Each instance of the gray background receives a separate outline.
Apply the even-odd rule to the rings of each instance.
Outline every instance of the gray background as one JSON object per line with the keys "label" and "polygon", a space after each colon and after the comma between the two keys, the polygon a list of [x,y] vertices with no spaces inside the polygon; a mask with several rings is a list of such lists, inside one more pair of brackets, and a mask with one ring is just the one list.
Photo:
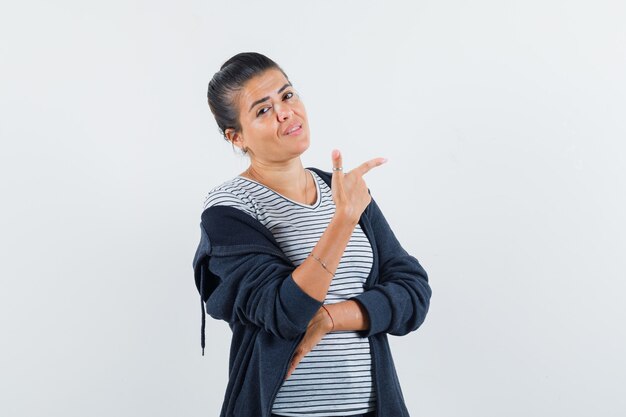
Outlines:
{"label": "gray background", "polygon": [[367,182],[403,245],[419,259],[429,274],[433,291],[431,311],[423,327],[407,336],[389,338],[411,416],[437,417],[622,416],[626,413],[624,344],[625,226],[626,4],[622,1],[444,1],[388,2],[350,1],[282,2],[136,1],[4,1],[0,9],[0,173],[1,177],[0,416],[217,416],[225,388],[230,334],[227,324],[207,318],[207,356],[200,356],[200,301],[193,282],[191,263],[199,238],[199,220],[206,191],[243,170],[248,163],[221,139],[206,103],[206,84],[222,63],[239,51],[259,51],[281,64],[306,102],[313,144],[304,156],[305,165],[329,168],[332,148],[342,149],[348,169],[373,156],[387,156],[390,162],[366,175]]}

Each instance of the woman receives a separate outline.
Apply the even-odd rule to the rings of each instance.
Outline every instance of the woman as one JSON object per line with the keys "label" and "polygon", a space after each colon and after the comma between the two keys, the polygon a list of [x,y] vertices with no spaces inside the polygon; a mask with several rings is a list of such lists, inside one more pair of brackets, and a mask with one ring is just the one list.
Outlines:
{"label": "woman", "polygon": [[343,171],[341,153],[332,151],[332,173],[313,168],[304,169],[300,157],[310,146],[308,122],[304,105],[283,70],[272,60],[258,53],[239,53],[228,60],[209,82],[208,103],[224,138],[250,158],[250,166],[239,175],[209,191],[201,217],[201,239],[193,261],[196,285],[200,293],[202,309],[202,346],[204,355],[205,304],[208,315],[228,322],[232,331],[228,384],[220,417],[325,416],[364,416],[393,417],[408,416],[387,341],[387,333],[401,336],[419,328],[427,314],[431,293],[426,273],[417,260],[401,247],[368,190],[362,175],[385,162],[385,158],[373,158],[347,173]]}

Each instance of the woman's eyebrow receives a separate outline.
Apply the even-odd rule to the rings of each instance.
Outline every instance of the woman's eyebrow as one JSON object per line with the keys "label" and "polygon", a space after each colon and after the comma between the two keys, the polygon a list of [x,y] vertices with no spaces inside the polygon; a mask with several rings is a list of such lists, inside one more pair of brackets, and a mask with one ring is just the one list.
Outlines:
{"label": "woman's eyebrow", "polygon": [[[265,101],[269,99],[269,96],[264,97],[264,98],[254,101],[250,107],[249,111],[251,111],[253,107],[260,103]],[[278,90],[277,89],[277,94],[279,94],[286,88],[293,85],[289,82],[285,84]]]}

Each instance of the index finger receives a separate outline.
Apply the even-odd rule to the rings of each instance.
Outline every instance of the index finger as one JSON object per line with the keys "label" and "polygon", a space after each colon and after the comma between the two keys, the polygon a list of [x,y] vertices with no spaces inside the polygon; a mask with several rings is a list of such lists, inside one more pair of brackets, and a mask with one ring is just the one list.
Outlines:
{"label": "index finger", "polygon": [[378,157],[380,158],[375,158],[365,162],[360,165],[352,170],[351,171],[351,172],[355,172],[359,175],[363,175],[368,172],[373,168],[381,165],[386,162],[387,162],[387,159],[382,157]]}

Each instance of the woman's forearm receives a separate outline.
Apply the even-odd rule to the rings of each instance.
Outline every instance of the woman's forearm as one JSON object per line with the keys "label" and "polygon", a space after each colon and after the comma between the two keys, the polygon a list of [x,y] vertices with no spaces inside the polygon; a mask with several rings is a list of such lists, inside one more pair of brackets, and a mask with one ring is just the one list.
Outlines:
{"label": "woman's forearm", "polygon": [[334,325],[333,331],[343,331],[350,330],[354,331],[367,330],[369,329],[369,318],[366,310],[360,303],[354,300],[347,300],[333,304],[326,304],[325,307],[332,318]]}
{"label": "woman's forearm", "polygon": [[334,274],[337,268],[356,225],[349,216],[337,210],[331,221],[312,251],[312,256],[308,256],[292,273],[293,279],[303,291],[312,297],[320,301],[324,301]]}
{"label": "woman's forearm", "polygon": [[292,278],[301,289],[313,298],[321,302],[325,300],[330,284],[352,234],[363,212],[371,201],[371,196],[362,176],[373,168],[386,162],[386,158],[375,158],[364,163],[344,174],[341,153],[336,149],[332,153],[333,173],[331,179],[331,188],[333,200],[335,204],[335,213],[330,223],[322,235],[312,252],[313,256],[308,256],[292,273]]}

